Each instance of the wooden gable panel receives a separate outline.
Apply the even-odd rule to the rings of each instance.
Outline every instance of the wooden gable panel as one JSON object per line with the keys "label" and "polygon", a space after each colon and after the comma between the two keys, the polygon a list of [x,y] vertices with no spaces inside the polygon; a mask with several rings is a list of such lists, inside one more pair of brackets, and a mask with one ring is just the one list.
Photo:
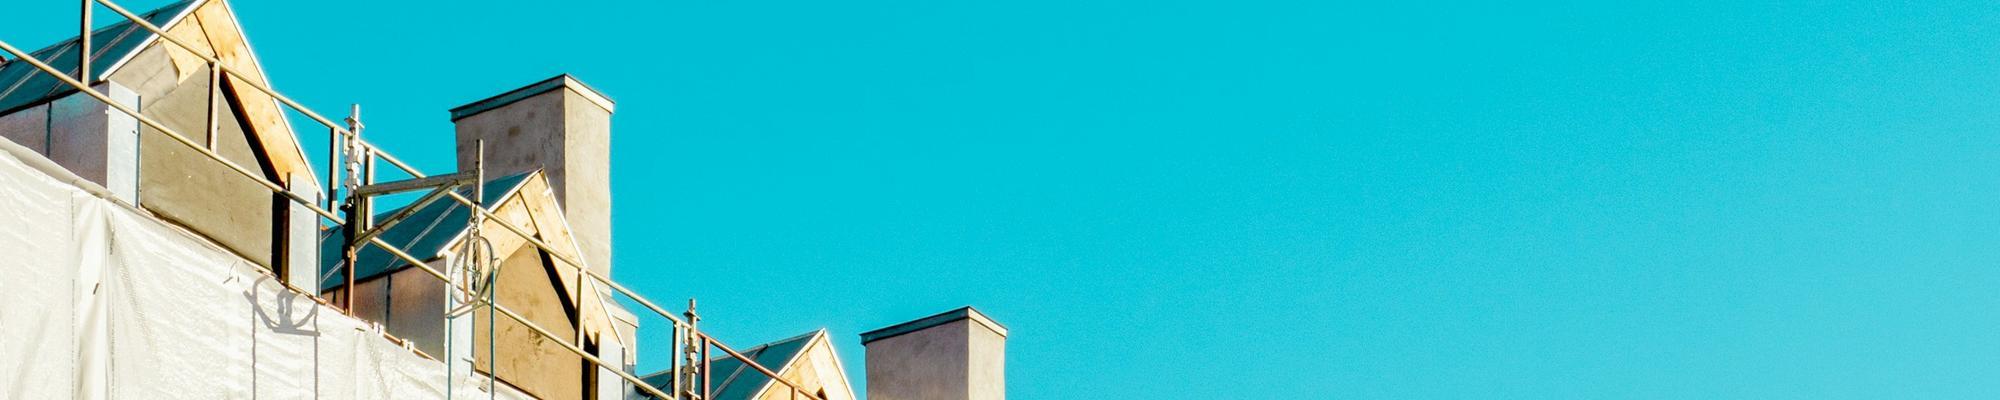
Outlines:
{"label": "wooden gable panel", "polygon": [[[518,248],[534,248],[533,244],[499,224],[509,224],[534,235],[559,250],[566,250],[564,255],[574,259],[580,259],[574,239],[563,220],[561,210],[554,200],[549,182],[544,175],[537,173],[525,181],[514,196],[510,196],[492,209],[497,218],[487,220],[482,230],[498,251],[504,253],[511,252]],[[596,290],[584,290],[596,287],[596,281],[579,273],[577,269],[551,256],[551,261],[558,273],[560,294],[572,303],[581,305],[582,324],[587,337],[595,339],[606,332],[612,332],[613,320],[602,303],[613,300],[601,298]]]}
{"label": "wooden gable panel", "polygon": [[[165,27],[169,38],[195,48],[190,50],[163,39],[148,47],[158,48],[165,53],[178,75],[177,81],[184,81],[202,68],[207,62],[195,54],[210,55],[215,54],[214,46],[210,42],[205,29],[198,18],[190,17],[173,26]],[[123,68],[131,68],[130,64]]]}
{"label": "wooden gable panel", "polygon": [[230,91],[235,98],[240,100],[243,116],[248,122],[247,126],[260,140],[279,178],[293,175],[310,176],[311,167],[297,143],[297,139],[285,117],[285,111],[273,97],[256,88],[236,83],[239,79],[266,87],[270,85],[227,3],[223,1],[212,1],[203,5],[194,12],[191,23],[183,27],[199,26],[198,31],[204,36],[215,56],[226,67],[239,76],[224,76],[225,89]]}
{"label": "wooden gable panel", "polygon": [[[503,316],[496,318],[492,334],[496,343],[493,375],[506,382],[541,399],[580,399],[583,393],[585,372],[583,359],[517,321]],[[540,252],[531,247],[521,247],[504,259],[495,293],[499,303],[520,314],[526,319],[556,335],[575,338],[573,322],[563,299],[549,295],[557,289],[557,285]],[[475,308],[472,312],[475,369],[488,372],[488,332],[487,311]],[[555,339],[562,342],[575,344],[574,339]]]}
{"label": "wooden gable panel", "polygon": [[[309,188],[308,192],[319,192],[319,182],[313,178],[289,183],[292,176],[313,176],[313,170],[285,116],[287,111],[271,96],[249,85],[271,86],[226,1],[210,0],[201,4],[185,18],[163,27],[170,38],[193,49],[165,40],[155,40],[132,59],[110,71],[111,79],[134,89],[146,104],[182,85],[194,84],[196,76],[210,73],[202,56],[214,56],[225,68],[241,76],[224,76],[221,88],[240,103],[236,105],[247,130],[253,134],[280,183],[288,183]],[[175,129],[190,139],[200,140],[205,134],[202,129]],[[205,86],[208,79],[200,79]]]}
{"label": "wooden gable panel", "polygon": [[[822,331],[816,333],[812,343],[796,358],[784,365],[767,365],[787,381],[798,384],[805,394],[824,393],[827,400],[855,400],[855,395],[826,333]],[[788,400],[798,398],[807,398],[806,396],[792,397],[792,387],[782,382],[771,381],[756,398],[760,400]],[[747,373],[760,373],[752,371]]]}
{"label": "wooden gable panel", "polygon": [[[564,214],[554,200],[552,188],[546,179],[532,179],[521,191],[535,229],[546,243],[564,252],[572,260],[583,260],[572,232],[563,218]],[[597,287],[601,285],[592,278],[583,274],[577,267],[558,260],[554,263],[561,276],[564,293],[581,306],[582,324],[588,337],[596,338],[610,330],[613,321],[602,303],[611,299],[599,299]]]}

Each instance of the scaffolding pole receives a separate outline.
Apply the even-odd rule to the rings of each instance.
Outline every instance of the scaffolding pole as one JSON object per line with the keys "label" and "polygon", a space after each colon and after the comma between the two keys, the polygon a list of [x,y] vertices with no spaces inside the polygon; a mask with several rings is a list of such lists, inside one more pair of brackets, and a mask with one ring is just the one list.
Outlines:
{"label": "scaffolding pole", "polygon": [[[427,177],[405,163],[359,139],[358,109],[352,127],[344,128],[297,102],[262,84],[249,79],[223,63],[217,56],[167,34],[165,30],[109,0],[94,0],[138,26],[202,59],[212,66],[210,84],[219,87],[221,78],[231,79],[235,86],[253,88],[329,129],[329,169],[325,199],[307,199],[214,152],[212,133],[200,144],[129,107],[115,101],[90,87],[91,0],[85,0],[80,39],[81,50],[77,77],[73,78],[5,41],[0,41],[0,49],[122,113],[211,159],[290,201],[301,204],[322,218],[340,225],[367,225],[367,216],[351,212],[346,220],[319,204],[331,206],[338,193],[336,177],[340,163],[337,147],[357,147],[366,172],[357,177],[350,174],[349,179],[365,179],[372,183],[373,163],[379,159],[417,178]],[[628,288],[589,269],[586,263],[573,258],[573,249],[564,252],[509,223],[500,223],[502,227],[519,236],[542,251],[635,301],[671,322],[678,332],[685,324],[687,344],[699,343],[701,398],[707,399],[710,383],[708,347],[714,346],[771,378],[790,387],[796,395],[803,388],[740,354]],[[664,399],[674,399],[617,366],[608,365],[600,359],[493,301],[488,301],[490,309],[500,312],[598,366],[608,370],[652,395]],[[368,237],[363,243],[374,245],[449,285],[450,280],[442,273],[378,237]],[[452,191],[445,191],[447,197],[469,206],[482,218],[497,218],[474,201]],[[353,296],[353,263],[348,261],[346,308],[350,313]],[[284,286],[295,292],[307,294],[322,304],[327,304],[319,295],[302,291],[287,282]],[[214,120],[211,116],[209,130],[214,130]],[[356,196],[349,189],[350,202]]]}

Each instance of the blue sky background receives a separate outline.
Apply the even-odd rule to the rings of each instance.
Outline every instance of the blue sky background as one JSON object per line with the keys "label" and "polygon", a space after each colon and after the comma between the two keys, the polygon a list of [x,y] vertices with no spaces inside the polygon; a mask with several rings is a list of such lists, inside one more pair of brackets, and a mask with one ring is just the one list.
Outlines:
{"label": "blue sky background", "polygon": [[[864,384],[857,333],[970,303],[1012,328],[1007,364],[1011,398],[2000,398],[2000,292],[1996,165],[2000,152],[2000,16],[1990,4],[1798,4],[1786,2],[1415,2],[1387,4],[1322,1],[685,1],[439,2],[363,0],[334,4],[240,1],[237,10],[276,85],[330,116],[363,103],[372,139],[432,173],[453,168],[448,108],[567,71],[617,100],[613,147],[617,278],[667,304],[698,296],[710,330],[740,347],[828,327],[857,386]],[[74,35],[75,2],[34,0],[0,15],[0,39],[31,48]],[[664,329],[644,336],[646,369],[665,364]],[[165,2],[131,0],[134,10]]]}

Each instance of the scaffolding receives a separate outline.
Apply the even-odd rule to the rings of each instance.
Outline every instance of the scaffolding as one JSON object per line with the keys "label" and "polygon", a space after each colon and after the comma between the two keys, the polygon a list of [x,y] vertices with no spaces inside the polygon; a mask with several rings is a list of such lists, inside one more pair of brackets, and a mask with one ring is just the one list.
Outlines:
{"label": "scaffolding", "polygon": [[[715,349],[785,386],[791,399],[827,399],[763,366],[696,327],[700,318],[693,299],[679,316],[623,285],[592,270],[570,251],[560,250],[511,223],[496,224],[555,260],[577,270],[585,290],[596,291],[596,284],[622,295],[672,323],[670,346],[679,354],[669,360],[669,387],[655,387],[617,365],[612,365],[514,311],[499,303],[490,290],[498,265],[486,265],[476,257],[462,257],[457,279],[378,237],[380,232],[400,221],[396,215],[375,226],[371,205],[373,196],[432,188],[416,205],[449,199],[473,210],[469,239],[462,246],[485,240],[479,227],[485,220],[498,218],[477,200],[468,198],[453,189],[469,182],[476,188],[482,186],[483,168],[442,175],[427,175],[362,138],[359,105],[352,107],[345,124],[338,124],[296,101],[224,64],[217,55],[181,41],[146,19],[109,0],[81,0],[80,53],[75,78],[2,39],[0,50],[73,88],[256,183],[275,194],[316,214],[322,220],[346,231],[343,259],[348,291],[354,290],[354,253],[363,246],[375,246],[435,278],[472,305],[486,305],[488,312],[505,316],[584,359],[600,370],[610,372],[656,399],[709,400],[712,381],[710,349]],[[99,5],[202,60],[210,68],[209,107],[204,141],[198,142],[91,87],[93,10]],[[228,75],[232,84],[253,88],[328,129],[327,171],[324,195],[311,199],[221,156],[215,151],[221,80]],[[300,289],[284,279],[275,279],[291,291],[353,316],[353,295],[345,295],[337,307],[320,294]],[[413,178],[405,181],[375,182],[376,162],[386,163]],[[490,356],[488,371],[493,381],[499,380]],[[498,344],[488,340],[489,352]],[[195,7],[210,0],[197,0]],[[484,286],[471,283],[484,279]],[[348,188],[343,198],[340,187]]]}

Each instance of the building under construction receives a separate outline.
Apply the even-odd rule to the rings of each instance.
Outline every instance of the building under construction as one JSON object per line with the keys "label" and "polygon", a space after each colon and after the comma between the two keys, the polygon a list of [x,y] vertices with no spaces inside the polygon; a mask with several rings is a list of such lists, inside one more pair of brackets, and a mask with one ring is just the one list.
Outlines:
{"label": "building under construction", "polygon": [[[337,121],[273,90],[227,1],[186,0],[148,11],[131,11],[110,0],[85,0],[77,37],[30,51],[0,35],[0,234],[0,399],[717,399],[919,400],[1004,399],[1004,327],[974,309],[962,308],[865,333],[867,388],[853,388],[836,351],[855,344],[818,331],[747,347],[703,332],[699,315],[695,302],[664,304],[610,280],[612,265],[610,162],[614,100],[571,76],[556,76],[452,109],[458,171],[420,171],[368,142],[359,106]],[[664,368],[637,370],[639,348],[670,349]],[[306,140],[327,144],[326,154],[307,154]],[[642,314],[655,314],[669,322],[642,327]]]}

